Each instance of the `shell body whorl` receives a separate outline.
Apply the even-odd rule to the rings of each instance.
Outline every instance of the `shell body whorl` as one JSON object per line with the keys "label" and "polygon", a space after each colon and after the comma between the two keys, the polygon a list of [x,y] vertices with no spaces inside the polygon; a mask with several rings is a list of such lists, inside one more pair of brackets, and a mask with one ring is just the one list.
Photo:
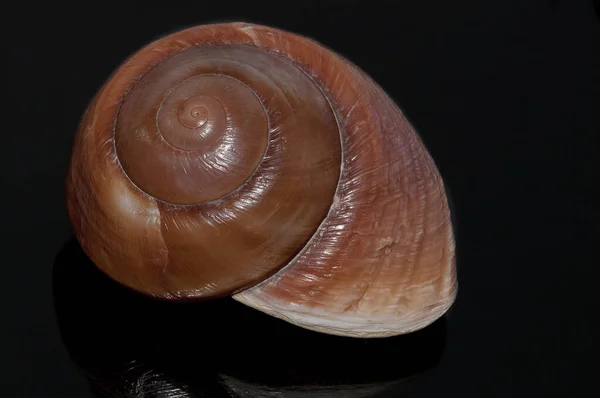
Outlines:
{"label": "shell body whorl", "polygon": [[403,113],[378,85],[347,60],[309,39],[276,29],[241,23],[199,26],[175,33],[147,45],[123,64],[108,80],[87,109],[75,141],[67,183],[68,211],[79,243],[96,265],[115,280],[145,294],[167,299],[197,299],[233,294],[236,300],[303,327],[327,333],[350,336],[379,337],[409,332],[430,324],[449,308],[456,294],[453,233],[443,183],[434,162]]}

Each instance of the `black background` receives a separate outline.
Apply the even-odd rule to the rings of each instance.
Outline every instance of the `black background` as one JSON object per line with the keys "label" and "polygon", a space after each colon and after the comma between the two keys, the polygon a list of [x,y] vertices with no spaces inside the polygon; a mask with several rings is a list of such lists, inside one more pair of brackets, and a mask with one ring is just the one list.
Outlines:
{"label": "black background", "polygon": [[[595,395],[598,369],[597,280],[592,271],[599,266],[600,232],[600,21],[591,1],[566,0],[448,1],[318,1],[292,2],[191,2],[176,6],[91,2],[39,5],[24,2],[14,11],[4,10],[2,150],[1,162],[2,262],[0,313],[0,395],[7,397],[89,397],[96,383],[124,392],[131,380],[145,379],[138,389],[155,391],[147,396],[165,396],[164,391],[189,391],[176,396],[226,396],[216,380],[223,373],[281,388],[290,377],[298,384],[331,383],[396,380],[399,384],[381,396],[437,397],[443,395],[487,397],[557,396],[582,397]],[[203,22],[245,21],[276,26],[311,37],[347,57],[373,77],[402,107],[430,150],[451,192],[456,222],[459,276],[459,298],[446,318],[420,334],[375,342],[350,342],[311,335],[247,312],[230,302],[180,308],[156,306],[129,294],[98,274],[74,242],[64,206],[64,179],[74,132],[87,103],[106,78],[127,56],[152,40],[179,29]]]}

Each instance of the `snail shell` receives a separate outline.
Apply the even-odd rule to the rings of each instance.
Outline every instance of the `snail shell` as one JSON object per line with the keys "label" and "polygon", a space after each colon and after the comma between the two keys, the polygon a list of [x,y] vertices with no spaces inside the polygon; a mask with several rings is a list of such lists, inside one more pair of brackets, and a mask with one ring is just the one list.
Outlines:
{"label": "snail shell", "polygon": [[432,158],[398,106],[366,74],[339,55],[309,39],[277,29],[242,23],[197,26],[166,36],[142,48],[115,71],[88,106],[75,139],[67,181],[67,207],[77,240],[94,263],[117,282],[150,296],[171,300],[197,300],[229,295],[240,302],[304,328],[331,334],[359,337],[382,337],[411,332],[432,323],[450,307],[456,294],[454,239],[444,184]]}

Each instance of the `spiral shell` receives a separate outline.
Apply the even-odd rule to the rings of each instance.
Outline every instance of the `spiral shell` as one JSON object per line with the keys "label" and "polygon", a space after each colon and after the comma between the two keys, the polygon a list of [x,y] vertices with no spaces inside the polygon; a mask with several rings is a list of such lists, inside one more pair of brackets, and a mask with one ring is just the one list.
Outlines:
{"label": "spiral shell", "polygon": [[326,333],[353,336],[378,337],[410,332],[430,324],[449,308],[456,294],[454,239],[443,183],[434,162],[405,116],[381,88],[350,62],[308,38],[271,28],[242,23],[203,25],[169,35],[146,46],[124,63],[107,81],[87,109],[74,144],[67,185],[69,215],[82,248],[99,268],[118,282],[147,295],[171,300],[192,300],[233,294],[236,300],[300,326]]}

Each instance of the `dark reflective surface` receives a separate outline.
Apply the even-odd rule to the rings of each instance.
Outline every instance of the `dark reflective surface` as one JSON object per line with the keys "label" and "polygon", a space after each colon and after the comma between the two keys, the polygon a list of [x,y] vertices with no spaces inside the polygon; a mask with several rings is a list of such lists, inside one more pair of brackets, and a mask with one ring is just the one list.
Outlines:
{"label": "dark reflective surface", "polygon": [[134,396],[175,397],[304,397],[308,394],[312,397],[376,397],[385,392],[395,395],[403,390],[405,384],[437,364],[444,350],[446,334],[446,322],[444,318],[417,333],[385,339],[356,339],[325,335],[302,329],[249,308],[229,298],[191,304],[177,304],[153,300],[130,291],[114,282],[98,270],[73,238],[61,251],[55,261],[53,277],[54,303],[62,339],[73,361],[83,370],[95,394],[104,397]]}

